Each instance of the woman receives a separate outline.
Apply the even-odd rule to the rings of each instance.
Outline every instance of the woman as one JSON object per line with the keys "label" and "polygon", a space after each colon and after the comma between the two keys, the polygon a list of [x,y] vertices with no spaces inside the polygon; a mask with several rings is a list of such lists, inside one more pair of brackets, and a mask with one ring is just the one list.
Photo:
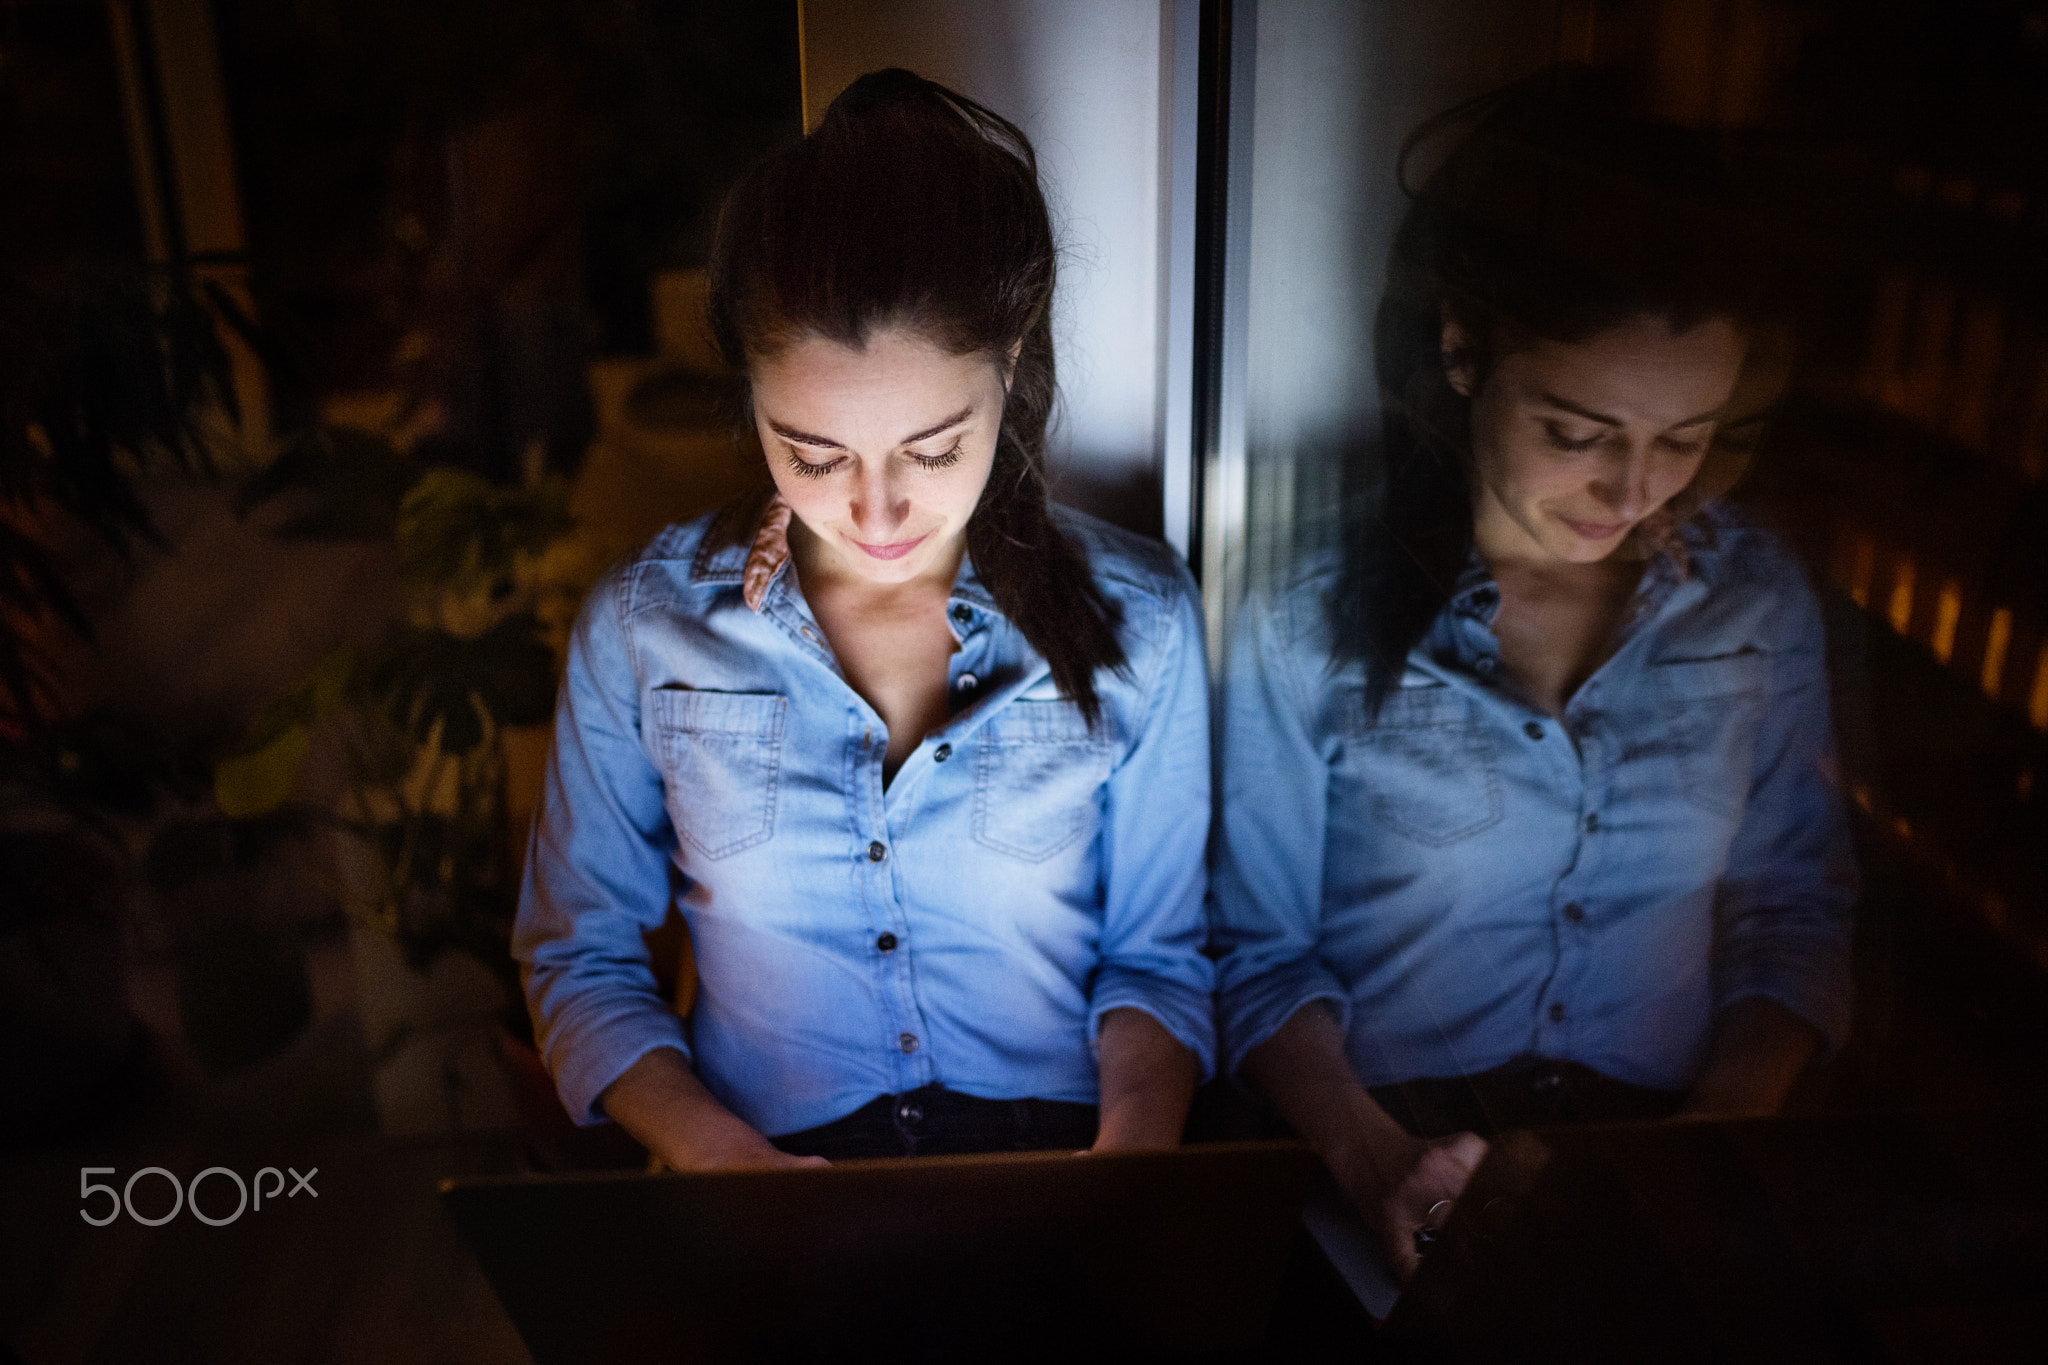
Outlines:
{"label": "woman", "polygon": [[[1207,800],[1206,687],[1199,620],[1186,573],[1163,547],[1046,504],[1044,434],[1055,392],[1050,320],[1056,251],[1029,144],[1016,128],[970,100],[901,70],[855,81],[800,144],[763,165],[727,202],[712,263],[712,327],[745,390],[773,486],[712,517],[670,529],[593,591],[576,629],[515,937],[540,1047],[571,1115],[587,1124],[609,1116],[677,1170],[808,1164],[824,1158],[1038,1147],[1162,1148],[1177,1144],[1194,1085],[1212,1065],[1211,967],[1201,953]],[[688,922],[700,984],[687,1021],[657,997],[644,939],[673,902]]]}
{"label": "woman", "polygon": [[1569,73],[1552,72],[1487,102],[1475,127],[1420,191],[1395,241],[1375,334],[1386,443],[1361,527],[1275,599],[1248,606],[1232,653],[1223,822],[1215,884],[1224,1037],[1229,1061],[1322,1153],[1405,1275],[1487,1146],[1479,1133],[1523,1123],[1773,1111],[1807,1061],[1844,1035],[1853,869],[1831,764],[1831,733],[1817,604],[1785,550],[1714,499],[1730,483],[1775,350],[1719,172],[1687,133],[1629,120]]}

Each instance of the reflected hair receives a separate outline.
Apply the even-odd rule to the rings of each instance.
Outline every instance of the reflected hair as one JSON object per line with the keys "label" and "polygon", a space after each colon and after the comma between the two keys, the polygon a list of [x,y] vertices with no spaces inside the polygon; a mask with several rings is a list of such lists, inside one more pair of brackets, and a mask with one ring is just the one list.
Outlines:
{"label": "reflected hair", "polygon": [[[1575,344],[1640,316],[1660,318],[1681,333],[1711,318],[1729,318],[1751,341],[1735,419],[1721,427],[1698,475],[1656,523],[1665,532],[1736,482],[1756,435],[1759,390],[1771,388],[1785,352],[1730,180],[1707,141],[1693,131],[1633,116],[1618,85],[1587,67],[1561,65],[1447,111],[1417,128],[1402,147],[1397,175],[1411,202],[1392,244],[1373,338],[1383,438],[1378,460],[1353,468],[1341,574],[1329,602],[1336,657],[1365,664],[1370,715],[1398,685],[1409,654],[1444,606],[1473,546],[1470,400],[1450,386],[1443,349],[1445,322],[1454,320],[1473,344],[1470,360],[1482,385],[1501,356],[1541,339]],[[1409,167],[1417,152],[1461,128],[1468,130],[1421,185],[1410,189]]]}
{"label": "reflected hair", "polygon": [[[815,131],[755,169],[730,195],[720,216],[709,271],[708,320],[725,362],[744,380],[749,363],[804,339],[821,338],[861,350],[875,332],[901,327],[953,355],[983,355],[1002,365],[1017,351],[990,476],[966,528],[967,553],[998,607],[1045,659],[1058,688],[1096,728],[1101,720],[1095,672],[1125,667],[1117,611],[1093,580],[1084,550],[1051,521],[1045,467],[1045,437],[1057,393],[1051,325],[1057,250],[1031,144],[1015,125],[965,96],[902,69],[861,76],[831,103]],[[733,509],[713,534],[733,538],[749,533],[766,489]]]}

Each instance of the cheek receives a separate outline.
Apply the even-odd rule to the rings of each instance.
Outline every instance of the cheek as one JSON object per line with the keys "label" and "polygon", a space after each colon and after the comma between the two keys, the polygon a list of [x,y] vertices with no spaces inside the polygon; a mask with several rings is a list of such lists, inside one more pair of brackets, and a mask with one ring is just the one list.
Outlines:
{"label": "cheek", "polygon": [[1481,476],[1505,505],[1516,505],[1541,502],[1574,492],[1588,481],[1585,472],[1572,461],[1558,458],[1547,442],[1538,437],[1509,435],[1487,446],[1474,445]]}
{"label": "cheek", "polygon": [[987,447],[978,451],[963,450],[959,463],[943,471],[935,471],[926,475],[927,491],[924,500],[951,520],[964,523],[975,511],[992,470],[994,449],[992,441]]}
{"label": "cheek", "polygon": [[777,490],[796,516],[815,528],[833,521],[847,508],[843,480],[832,478],[810,479],[799,476],[771,456],[769,470]]}

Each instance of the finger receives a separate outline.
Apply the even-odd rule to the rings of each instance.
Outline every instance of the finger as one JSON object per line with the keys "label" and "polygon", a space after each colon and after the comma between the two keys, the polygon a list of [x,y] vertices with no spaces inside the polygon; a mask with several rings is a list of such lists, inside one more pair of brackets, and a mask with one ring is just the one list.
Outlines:
{"label": "finger", "polygon": [[1390,1269],[1398,1286],[1405,1287],[1413,1277],[1421,1262],[1412,1242],[1413,1227],[1403,1225],[1386,1238],[1385,1245]]}
{"label": "finger", "polygon": [[1441,1150],[1460,1167],[1468,1178],[1484,1159],[1491,1147],[1486,1140],[1474,1133],[1464,1132],[1451,1139]]}
{"label": "finger", "polygon": [[1445,1148],[1437,1148],[1425,1153],[1399,1191],[1400,1198],[1419,1216],[1422,1210],[1438,1200],[1456,1198],[1469,1181],[1474,1168],[1461,1154]]}

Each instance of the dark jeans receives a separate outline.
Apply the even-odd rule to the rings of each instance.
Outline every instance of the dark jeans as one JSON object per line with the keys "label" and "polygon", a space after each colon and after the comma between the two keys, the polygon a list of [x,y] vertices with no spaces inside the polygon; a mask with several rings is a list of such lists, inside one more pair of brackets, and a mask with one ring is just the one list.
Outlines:
{"label": "dark jeans", "polygon": [[1487,1137],[1514,1128],[1662,1119],[1676,1113],[1685,1098],[1682,1093],[1657,1090],[1615,1080],[1581,1064],[1528,1057],[1470,1077],[1423,1078],[1371,1088],[1372,1097],[1413,1135],[1434,1140],[1466,1129]]}
{"label": "dark jeans", "polygon": [[991,1100],[955,1092],[933,1085],[900,1094],[880,1096],[848,1115],[820,1126],[770,1139],[776,1147],[791,1154],[824,1156],[828,1160],[1088,1148],[1095,1140],[1099,1115],[1096,1106],[1038,1099]]}

